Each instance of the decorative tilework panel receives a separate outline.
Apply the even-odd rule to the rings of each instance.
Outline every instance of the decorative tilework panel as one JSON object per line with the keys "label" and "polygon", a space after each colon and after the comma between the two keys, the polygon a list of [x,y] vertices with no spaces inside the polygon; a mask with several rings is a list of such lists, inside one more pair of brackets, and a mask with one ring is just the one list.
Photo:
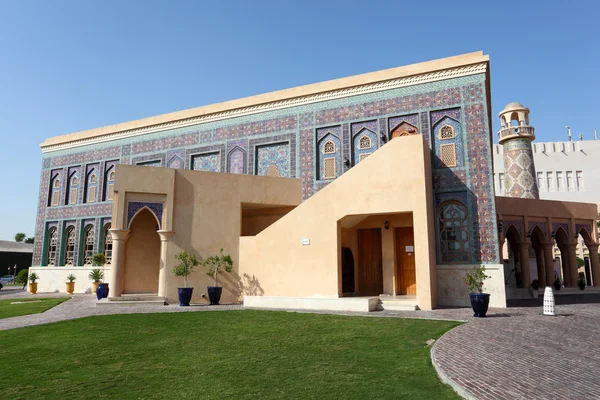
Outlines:
{"label": "decorative tilework panel", "polygon": [[473,84],[462,87],[463,97],[463,101],[467,103],[470,102],[484,102],[484,93],[485,91],[483,83],[476,83],[478,84]]}
{"label": "decorative tilework panel", "polygon": [[532,234],[534,229],[537,227],[541,230],[543,235],[543,239],[545,240],[547,233],[547,231],[546,222],[530,221],[528,223],[528,234]]}
{"label": "decorative tilework panel", "polygon": [[457,121],[460,121],[461,117],[459,108],[453,108],[455,109],[438,110],[430,112],[431,126],[435,126],[442,118],[449,117]]}
{"label": "decorative tilework panel", "polygon": [[278,143],[269,145],[257,146],[256,149],[256,174],[259,175],[266,176],[271,165],[275,165],[280,177],[290,177],[290,152],[289,143]]}
{"label": "decorative tilework panel", "polygon": [[[360,131],[354,136],[353,143],[353,164],[355,165],[359,163],[362,155],[374,153],[377,150],[379,141],[376,133],[366,128],[362,128],[364,129]],[[368,148],[361,148],[360,142],[365,136],[371,139],[370,140],[371,146]]]}
{"label": "decorative tilework panel", "polygon": [[511,220],[503,220],[503,233],[506,237],[506,234],[511,226],[515,226],[514,227],[518,233],[521,240],[524,238],[522,226],[522,221],[518,220],[513,221]]}
{"label": "decorative tilework panel", "polygon": [[132,154],[137,154],[156,151],[173,149],[182,147],[191,146],[198,144],[198,131],[175,136],[169,136],[158,139],[150,140],[134,143],[132,145]]}
{"label": "decorative tilework panel", "polygon": [[246,151],[241,148],[236,146],[234,149],[229,152],[228,159],[228,172],[231,173],[242,174],[246,173],[246,165],[247,155]]}
{"label": "decorative tilework panel", "polygon": [[[221,154],[225,154],[225,147],[224,143],[219,145],[215,145],[186,149],[186,162],[187,168],[193,170],[193,158],[197,155],[201,155],[205,154],[218,152]],[[226,171],[226,166],[225,157],[221,157],[221,162],[219,171]]]}
{"label": "decorative tilework panel", "polygon": [[351,124],[351,131],[353,136],[354,136],[360,133],[363,129],[367,129],[374,133],[378,132],[377,120],[372,120],[374,121],[359,122]]}
{"label": "decorative tilework panel", "polygon": [[300,173],[300,177],[302,180],[302,185],[303,199],[305,200],[314,194],[314,156],[313,152],[314,142],[314,135],[312,129],[302,129],[300,132],[300,147],[299,151]]}
{"label": "decorative tilework panel", "polygon": [[344,173],[351,168],[351,163],[350,161],[352,157],[351,154],[351,145],[352,141],[350,139],[350,128],[349,124],[342,124],[342,132],[343,152],[342,161],[343,159]]}
{"label": "decorative tilework panel", "polygon": [[420,114],[420,133],[424,136],[425,140],[429,145],[430,149],[432,146],[432,142],[430,132],[430,128],[428,114],[427,112],[423,112],[421,113]]}
{"label": "decorative tilework panel", "polygon": [[553,223],[552,226],[552,232],[555,233],[556,233],[559,228],[563,228],[565,231],[570,241],[571,239],[570,231],[569,226],[569,224],[565,223]]}
{"label": "decorative tilework panel", "polygon": [[[318,145],[319,157],[318,170],[317,175],[319,180],[328,179],[334,179],[338,177],[341,173],[341,142],[338,136],[329,133],[320,140]],[[326,178],[324,172],[324,168],[325,160],[331,158],[335,159],[335,178]],[[325,145],[329,141],[333,142],[335,146],[335,152],[331,154],[326,154],[324,149]]]}
{"label": "decorative tilework panel", "polygon": [[127,208],[127,226],[129,227],[132,220],[138,211],[145,207],[146,207],[156,216],[159,223],[159,229],[161,228],[162,224],[163,204],[154,202],[129,202]]}
{"label": "decorative tilework panel", "polygon": [[185,161],[184,163],[185,155],[185,150],[181,149],[173,151],[171,151],[167,152],[167,167],[169,168],[180,169],[184,169],[185,167]]}
{"label": "decorative tilework panel", "polygon": [[52,158],[52,167],[62,166],[75,164],[93,160],[99,160],[109,158],[115,158],[120,156],[121,151],[121,147],[110,147],[98,150],[93,150],[59,156]]}
{"label": "decorative tilework panel", "polygon": [[[455,144],[456,148],[456,162],[457,160],[456,168],[462,168],[464,165],[463,140],[461,125],[458,121],[448,117],[444,117],[443,119],[439,120],[437,124],[434,125],[432,138],[434,145],[434,168],[438,169],[441,168],[445,168],[440,157],[441,153],[440,144]],[[455,138],[440,140],[440,131],[444,125],[449,125],[454,128]]]}
{"label": "decorative tilework panel", "polygon": [[[255,122],[244,123],[216,129],[214,132],[213,140],[223,140],[236,139],[245,136],[270,133],[289,130],[297,130],[297,115],[292,115],[283,117]],[[201,143],[203,138],[201,134]]]}
{"label": "decorative tilework panel", "polygon": [[320,141],[324,136],[328,134],[332,134],[339,138],[341,138],[341,126],[337,125],[339,126],[335,126],[320,128],[317,129],[317,141]]}
{"label": "decorative tilework panel", "polygon": [[47,209],[46,215],[46,219],[62,219],[71,217],[73,218],[77,218],[101,215],[111,215],[112,211],[112,202],[101,202],[103,203],[77,206],[73,206],[51,207]]}
{"label": "decorative tilework panel", "polygon": [[45,169],[50,168],[51,164],[51,158],[43,158],[42,164],[42,168]]}
{"label": "decorative tilework panel", "polygon": [[121,147],[121,155],[124,156],[130,156],[131,154],[131,144],[126,144]]}
{"label": "decorative tilework panel", "polygon": [[300,128],[311,127],[314,125],[314,114],[313,112],[309,112],[307,113],[303,113],[299,115],[299,126]]}
{"label": "decorative tilework panel", "polygon": [[[296,177],[296,133],[291,133],[289,134],[283,134],[256,139],[250,139],[249,142],[248,162],[249,174],[254,175],[256,172],[257,163],[256,162],[257,148],[261,146],[276,144],[280,144],[285,142],[289,143],[290,163],[289,170],[290,175],[288,177]],[[315,156],[311,147],[310,157],[314,158]],[[314,135],[310,138],[314,141]]]}
{"label": "decorative tilework panel", "polygon": [[443,191],[461,189],[465,190],[468,186],[466,172],[464,169],[451,169],[441,169],[433,172],[433,187],[434,191]]}
{"label": "decorative tilework panel", "polygon": [[411,114],[407,115],[394,117],[388,119],[388,125],[390,133],[392,131],[403,122],[406,122],[418,128],[419,126],[419,118],[418,114]]}
{"label": "decorative tilework panel", "polygon": [[42,241],[45,233],[44,230],[45,212],[49,194],[50,174],[51,171],[47,170],[42,170],[40,178],[37,213],[36,217],[35,234],[33,257],[32,260],[34,265],[41,265],[41,256],[43,248],[43,243]]}
{"label": "decorative tilework panel", "polygon": [[218,152],[212,152],[214,153],[209,153],[192,156],[192,170],[215,172],[220,172],[221,162],[221,154]]}

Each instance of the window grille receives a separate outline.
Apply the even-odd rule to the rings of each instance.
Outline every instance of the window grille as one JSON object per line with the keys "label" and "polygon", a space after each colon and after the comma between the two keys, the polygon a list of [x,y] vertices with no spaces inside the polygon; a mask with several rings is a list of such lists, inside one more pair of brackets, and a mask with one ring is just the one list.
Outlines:
{"label": "window grille", "polygon": [[114,192],[114,183],[113,185],[112,183],[107,186],[107,197],[106,195],[107,200],[113,200]]}
{"label": "window grille", "polygon": [[335,153],[336,149],[335,147],[335,143],[332,141],[327,141],[324,145],[324,153],[327,154]]}
{"label": "window grille", "polygon": [[57,247],[58,241],[58,236],[56,228],[51,228],[48,233],[48,239],[47,262],[47,266],[55,266],[56,264]]}
{"label": "window grille", "polygon": [[66,235],[65,256],[65,266],[70,266],[74,265],[74,260],[75,238],[75,231],[74,227],[70,227],[67,231]]}
{"label": "window grille", "polygon": [[453,126],[449,125],[445,125],[441,127],[440,132],[440,139],[445,140],[451,139],[455,138],[455,131]]}
{"label": "window grille", "polygon": [[457,163],[456,152],[456,147],[454,143],[450,144],[440,145],[440,157],[443,166],[448,167],[456,167]]}
{"label": "window grille", "polygon": [[109,224],[105,226],[104,235],[104,253],[106,260],[106,265],[111,265],[112,263],[112,237],[109,230],[112,226]]}
{"label": "window grille", "polygon": [[372,147],[372,142],[370,137],[365,135],[366,136],[362,136],[359,140],[359,149],[368,149]]}
{"label": "window grille", "polygon": [[439,229],[439,245],[441,260],[442,262],[455,263],[468,262],[470,259],[468,216],[467,210],[460,202],[451,202],[442,204],[440,208],[438,225]]}
{"label": "window grille", "polygon": [[76,204],[77,200],[77,188],[73,188],[70,190],[69,199],[69,204]]}
{"label": "window grille", "polygon": [[95,232],[94,227],[91,225],[86,228],[85,232],[84,243],[84,265],[88,266],[92,264],[94,241]]}
{"label": "window grille", "polygon": [[88,191],[88,197],[87,202],[90,203],[95,202],[96,200],[96,187],[94,186],[92,187],[90,187]]}
{"label": "window grille", "polygon": [[336,162],[335,158],[327,158],[323,160],[323,178],[326,179],[334,179],[336,176]]}

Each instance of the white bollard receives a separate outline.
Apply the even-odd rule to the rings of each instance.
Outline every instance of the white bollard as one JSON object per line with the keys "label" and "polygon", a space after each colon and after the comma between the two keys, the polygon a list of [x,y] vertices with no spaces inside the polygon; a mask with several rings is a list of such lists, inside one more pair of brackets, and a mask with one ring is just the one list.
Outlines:
{"label": "white bollard", "polygon": [[543,303],[543,315],[548,316],[556,316],[555,311],[555,301],[553,292],[552,287],[548,286],[546,286],[544,294]]}

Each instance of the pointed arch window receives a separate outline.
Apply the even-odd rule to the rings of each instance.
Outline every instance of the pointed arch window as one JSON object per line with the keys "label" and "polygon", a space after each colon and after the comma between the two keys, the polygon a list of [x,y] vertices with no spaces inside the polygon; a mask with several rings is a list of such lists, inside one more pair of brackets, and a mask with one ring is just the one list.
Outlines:
{"label": "pointed arch window", "polygon": [[372,146],[372,142],[370,137],[365,135],[366,136],[362,136],[359,141],[359,149],[370,149]]}
{"label": "pointed arch window", "polygon": [[59,177],[57,175],[52,182],[50,196],[49,202],[48,206],[58,206],[60,201],[60,197],[61,181]]}
{"label": "pointed arch window", "polygon": [[441,261],[445,263],[461,263],[470,261],[469,233],[468,218],[468,213],[466,207],[461,203],[457,201],[451,201],[442,204],[439,209],[438,216],[439,249]]}
{"label": "pointed arch window", "polygon": [[455,137],[455,130],[453,126],[448,124],[444,124],[440,129],[440,138],[441,140],[445,140],[454,139]]}
{"label": "pointed arch window", "polygon": [[47,266],[55,266],[56,264],[58,237],[57,229],[54,227],[48,231],[47,254]]}
{"label": "pointed arch window", "polygon": [[65,262],[65,266],[74,266],[75,246],[75,228],[72,226],[67,229],[65,236],[66,241],[65,246],[65,251],[64,256]]}
{"label": "pointed arch window", "polygon": [[111,265],[112,263],[112,236],[110,232],[111,224],[107,224],[104,229],[104,235],[103,239],[104,246],[103,253],[106,259],[106,265]]}
{"label": "pointed arch window", "polygon": [[331,140],[328,140],[324,145],[323,150],[324,154],[331,154],[335,153],[336,149],[335,143]]}
{"label": "pointed arch window", "polygon": [[77,202],[79,183],[78,173],[73,173],[71,177],[69,182],[69,186],[67,204],[71,205],[77,203]]}
{"label": "pointed arch window", "polygon": [[93,225],[89,225],[85,228],[84,241],[84,265],[87,266],[92,265],[93,252],[94,248],[94,244],[95,230]]}
{"label": "pointed arch window", "polygon": [[104,193],[105,200],[107,200],[112,201],[114,196],[114,191],[115,171],[115,167],[111,166],[107,172],[106,175],[105,183],[104,188],[105,188]]}
{"label": "pointed arch window", "polygon": [[97,201],[98,181],[98,177],[96,171],[92,170],[88,175],[87,180],[86,199],[86,203],[92,203]]}

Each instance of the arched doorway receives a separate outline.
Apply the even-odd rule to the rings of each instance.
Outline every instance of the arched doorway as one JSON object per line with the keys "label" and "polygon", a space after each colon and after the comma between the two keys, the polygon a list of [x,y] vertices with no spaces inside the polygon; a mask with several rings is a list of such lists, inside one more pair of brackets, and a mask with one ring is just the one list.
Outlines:
{"label": "arched doorway", "polygon": [[505,236],[507,243],[507,253],[505,260],[505,285],[514,289],[522,287],[521,271],[522,271],[521,255],[520,250],[521,236],[513,224],[508,229]]}
{"label": "arched doorway", "polygon": [[130,225],[130,235],[127,242],[124,273],[123,293],[158,293],[160,262],[160,239],[157,231],[159,228],[158,222],[154,214],[148,208],[142,208],[134,217]]}
{"label": "arched doorway", "polygon": [[[591,237],[590,233],[585,229],[581,228],[578,233],[578,238],[577,242],[581,248],[582,257],[584,261],[584,264],[582,268],[578,270],[578,277],[581,278],[581,273],[583,273],[583,278],[587,286],[595,285],[594,281],[598,279],[598,277],[592,277],[592,262],[591,257],[595,257],[598,261],[599,256],[597,253],[597,246],[593,246],[594,242]],[[586,246],[588,250],[587,253],[587,257],[585,257],[585,252],[582,246]]]}
{"label": "arched doorway", "polygon": [[568,249],[569,240],[566,231],[560,226],[555,233],[555,239],[558,249],[559,247],[561,258],[561,271],[555,269],[555,275],[554,280],[562,271],[562,277],[560,277],[565,287],[569,287],[573,286],[571,279],[569,260]]}
{"label": "arched doorway", "polygon": [[532,280],[537,279],[539,283],[539,286],[543,288],[547,285],[552,285],[552,280],[548,281],[546,279],[545,262],[544,253],[544,249],[543,245],[545,238],[543,231],[541,230],[539,226],[535,226],[535,227],[531,233],[531,245],[534,251],[536,259],[536,270],[537,274],[535,276],[532,272]]}

